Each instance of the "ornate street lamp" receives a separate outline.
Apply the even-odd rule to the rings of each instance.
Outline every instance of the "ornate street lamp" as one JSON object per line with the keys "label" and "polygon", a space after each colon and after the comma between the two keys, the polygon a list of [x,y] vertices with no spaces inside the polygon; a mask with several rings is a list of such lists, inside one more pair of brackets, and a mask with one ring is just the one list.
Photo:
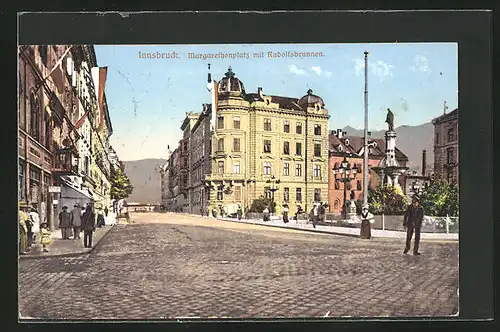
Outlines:
{"label": "ornate street lamp", "polygon": [[343,201],[343,218],[347,220],[347,209],[346,202],[347,184],[354,180],[359,170],[355,163],[352,168],[345,155],[344,158],[339,167],[336,163],[333,169],[335,179],[339,178],[344,184]]}
{"label": "ornate street lamp", "polygon": [[274,205],[275,195],[275,193],[278,189],[277,185],[280,183],[280,180],[278,179],[273,175],[272,174],[271,178],[266,181],[266,182],[271,184],[271,188],[269,189],[271,192],[272,205],[271,208],[272,209]]}

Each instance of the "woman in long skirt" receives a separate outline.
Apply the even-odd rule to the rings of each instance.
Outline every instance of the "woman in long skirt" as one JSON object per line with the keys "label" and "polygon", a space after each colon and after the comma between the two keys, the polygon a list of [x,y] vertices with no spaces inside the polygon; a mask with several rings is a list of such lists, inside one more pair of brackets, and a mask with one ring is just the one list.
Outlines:
{"label": "woman in long skirt", "polygon": [[25,255],[27,253],[28,249],[28,236],[27,234],[28,232],[26,224],[27,218],[26,214],[21,210],[19,210],[19,252],[21,255]]}

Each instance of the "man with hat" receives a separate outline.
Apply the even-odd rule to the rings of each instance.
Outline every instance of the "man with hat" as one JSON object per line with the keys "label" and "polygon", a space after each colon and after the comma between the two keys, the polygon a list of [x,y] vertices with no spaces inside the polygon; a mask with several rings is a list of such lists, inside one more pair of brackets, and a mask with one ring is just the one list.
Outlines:
{"label": "man with hat", "polygon": [[62,211],[59,215],[59,228],[61,229],[62,235],[62,240],[69,239],[71,227],[72,227],[71,220],[71,215],[72,214],[67,211],[68,207],[67,206],[63,206]]}
{"label": "man with hat", "polygon": [[71,212],[71,217],[74,235],[74,239],[80,239],[81,217],[82,214],[81,209],[79,203],[74,204],[74,208]]}
{"label": "man with hat", "polygon": [[414,255],[420,255],[419,251],[418,253],[420,238],[420,232],[423,219],[424,215],[424,209],[420,204],[420,200],[419,196],[415,195],[412,198],[412,204],[408,206],[407,210],[404,215],[403,225],[407,231],[406,245],[403,253],[406,254],[410,249],[411,241],[414,230],[415,232],[414,250],[413,251]]}

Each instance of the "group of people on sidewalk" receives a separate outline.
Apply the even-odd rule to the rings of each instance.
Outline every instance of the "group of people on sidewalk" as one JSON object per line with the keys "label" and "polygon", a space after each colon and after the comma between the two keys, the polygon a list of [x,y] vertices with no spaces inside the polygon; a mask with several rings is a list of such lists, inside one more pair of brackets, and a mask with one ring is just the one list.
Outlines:
{"label": "group of people on sidewalk", "polygon": [[[81,207],[77,202],[69,213],[67,206],[63,206],[62,211],[58,216],[58,226],[61,230],[62,240],[68,240],[71,236],[74,240],[81,239],[80,234],[83,230],[84,236],[84,247],[88,248],[92,248],[92,240],[96,227],[101,227],[105,225],[105,217],[108,211],[99,207],[96,214],[91,203],[85,207]],[[48,246],[51,242],[51,234],[47,221],[40,222],[40,217],[36,209],[36,205],[32,206],[22,203],[19,205],[19,254],[24,255],[30,252],[33,244],[41,243],[43,252],[48,252]]]}
{"label": "group of people on sidewalk", "polygon": [[33,244],[37,243],[37,239],[39,238],[44,252],[48,252],[47,245],[50,244],[50,232],[48,229],[48,225],[46,221],[40,222],[40,217],[38,213],[36,205],[32,206],[25,204],[20,204],[18,213],[19,219],[19,252],[21,255],[25,255],[30,252]]}
{"label": "group of people on sidewalk", "polygon": [[87,207],[81,207],[77,202],[71,212],[68,212],[68,207],[64,205],[59,215],[59,227],[61,230],[63,240],[69,240],[73,232],[73,240],[80,239],[80,232],[84,232],[84,247],[91,248],[92,244],[93,233],[95,232],[96,226],[100,228],[105,225],[105,218],[104,213],[101,207],[99,207],[96,214],[91,204],[87,204]]}

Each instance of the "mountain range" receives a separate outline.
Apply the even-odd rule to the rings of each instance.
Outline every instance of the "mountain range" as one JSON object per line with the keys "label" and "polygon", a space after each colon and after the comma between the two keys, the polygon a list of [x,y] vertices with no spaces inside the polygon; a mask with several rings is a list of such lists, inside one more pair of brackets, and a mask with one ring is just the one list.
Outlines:
{"label": "mountain range", "polygon": [[[143,160],[125,161],[125,171],[129,178],[134,189],[131,195],[127,200],[131,202],[160,204],[161,200],[161,178],[158,170],[160,166],[166,163],[166,159],[141,159]],[[432,171],[434,162],[433,147],[434,130],[432,123],[427,123],[417,126],[411,126],[403,125],[394,129],[397,133],[396,146],[409,157],[408,167],[410,167],[410,171],[415,171],[419,174],[421,173],[422,157],[422,150],[427,149],[427,169]],[[356,129],[349,126],[343,128],[347,135],[356,136],[363,136],[363,130]],[[376,138],[384,138],[385,130],[371,132],[371,137]]]}

